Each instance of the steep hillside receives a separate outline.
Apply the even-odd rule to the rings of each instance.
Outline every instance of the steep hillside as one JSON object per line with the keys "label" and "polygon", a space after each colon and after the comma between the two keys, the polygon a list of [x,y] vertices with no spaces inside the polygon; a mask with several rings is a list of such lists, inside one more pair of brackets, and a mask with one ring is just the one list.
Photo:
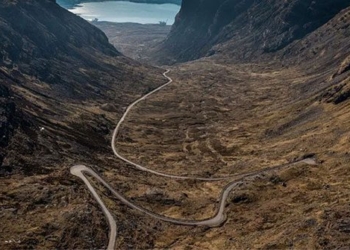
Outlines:
{"label": "steep hillside", "polygon": [[327,22],[343,9],[350,5],[350,1],[346,0],[327,1],[297,0],[289,1],[285,2],[276,0],[270,1],[236,0],[224,0],[214,1],[206,0],[202,1],[196,0],[184,0],[182,6],[172,30],[168,38],[163,44],[160,49],[163,56],[168,58],[163,61],[171,62],[177,61],[181,62],[199,58],[205,55],[211,55],[222,50],[218,47],[212,48],[216,45],[225,43],[225,48],[224,53],[229,53],[234,59],[243,60],[251,60],[262,54],[275,52],[284,48],[294,41],[302,38],[306,35],[315,30]]}
{"label": "steep hillside", "polygon": [[[1,232],[0,249],[39,248],[103,248],[108,232],[98,208],[85,206],[91,198],[82,185],[69,173],[69,169],[73,164],[82,163],[89,165],[110,166],[112,160],[105,155],[110,155],[109,146],[110,134],[124,107],[138,96],[163,83],[162,70],[144,66],[124,57],[109,43],[107,38],[101,31],[80,18],[63,9],[52,0],[41,0],[9,1],[0,1],[0,182]],[[92,227],[85,227],[87,222]]]}
{"label": "steep hillside", "polygon": [[350,48],[350,1],[291,1],[283,3],[279,1],[271,1],[227,0],[225,1],[203,1],[201,5],[193,1],[184,1],[169,36],[158,48],[155,54],[158,58],[154,60],[159,63],[173,63],[191,60],[206,56],[211,56],[221,62],[250,63],[248,62],[291,66],[300,66],[306,74],[325,74],[322,82],[305,83],[305,88],[321,96],[331,102],[340,102],[349,98],[349,85],[348,80]]}
{"label": "steep hillside", "polygon": [[[30,114],[30,116],[40,118],[41,122],[52,123],[51,119],[57,115],[62,115],[62,119],[67,119],[66,101],[74,103],[92,100],[100,102],[107,102],[112,99],[118,109],[135,95],[142,93],[157,82],[157,77],[153,78],[152,74],[157,75],[161,71],[145,67],[122,56],[108,41],[105,35],[99,30],[82,19],[61,8],[52,1],[47,0],[43,1],[28,0],[17,2],[10,1],[0,3],[0,22],[1,28],[0,35],[2,42],[0,46],[0,54],[2,58],[0,70],[2,79],[1,83],[5,89],[10,89],[16,99],[14,105]],[[138,83],[143,78],[145,85]],[[56,104],[58,100],[62,106]],[[155,78],[155,83],[150,83]],[[115,102],[115,96],[119,97]]]}

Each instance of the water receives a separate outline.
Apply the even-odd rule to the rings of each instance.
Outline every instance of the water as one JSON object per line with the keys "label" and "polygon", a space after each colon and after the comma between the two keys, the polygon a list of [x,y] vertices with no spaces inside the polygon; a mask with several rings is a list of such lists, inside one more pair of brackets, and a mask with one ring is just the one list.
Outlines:
{"label": "water", "polygon": [[167,21],[167,25],[173,25],[176,14],[180,11],[180,5],[170,4],[154,4],[136,3],[124,1],[109,1],[107,2],[95,2],[79,4],[79,5],[69,10],[87,20],[91,21],[96,18],[100,21],[121,22],[129,22],[145,24],[153,24],[158,23],[161,21]]}

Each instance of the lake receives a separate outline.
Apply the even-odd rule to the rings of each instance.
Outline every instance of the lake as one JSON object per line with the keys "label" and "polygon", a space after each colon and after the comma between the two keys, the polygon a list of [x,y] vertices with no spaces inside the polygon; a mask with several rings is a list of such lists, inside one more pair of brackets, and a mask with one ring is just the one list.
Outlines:
{"label": "lake", "polygon": [[167,25],[173,25],[176,14],[180,11],[180,5],[170,4],[154,4],[136,3],[124,1],[109,1],[107,2],[99,2],[83,3],[69,10],[87,20],[91,21],[96,18],[100,21],[120,22],[122,23],[129,22],[145,24],[153,24],[158,23],[161,21],[167,21]]}

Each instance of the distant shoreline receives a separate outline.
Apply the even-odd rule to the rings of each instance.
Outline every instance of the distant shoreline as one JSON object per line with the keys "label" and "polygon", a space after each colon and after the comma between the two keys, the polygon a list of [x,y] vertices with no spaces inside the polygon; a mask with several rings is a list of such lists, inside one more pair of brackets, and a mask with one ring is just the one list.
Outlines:
{"label": "distant shoreline", "polygon": [[56,0],[57,4],[58,4],[63,7],[68,9],[77,6],[78,4],[92,2],[96,2],[115,1],[125,1],[137,3],[159,4],[175,4],[180,6],[182,1],[183,0]]}

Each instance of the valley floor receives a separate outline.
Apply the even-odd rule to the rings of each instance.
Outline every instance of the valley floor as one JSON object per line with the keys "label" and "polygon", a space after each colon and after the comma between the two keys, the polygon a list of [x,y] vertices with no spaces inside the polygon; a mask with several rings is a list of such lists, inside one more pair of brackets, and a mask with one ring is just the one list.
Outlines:
{"label": "valley floor", "polygon": [[[127,158],[158,171],[179,175],[214,176],[223,176],[246,173],[285,163],[308,156],[316,156],[319,166],[301,165],[250,181],[231,194],[227,206],[228,220],[222,227],[210,229],[181,227],[158,222],[160,226],[152,231],[156,248],[195,249],[225,249],[260,248],[265,249],[288,248],[330,248],[350,245],[346,234],[350,228],[349,199],[350,192],[347,163],[349,156],[348,143],[350,139],[348,103],[335,105],[324,101],[314,84],[323,83],[330,72],[326,71],[311,74],[300,67],[284,67],[275,63],[267,64],[232,64],[214,57],[172,66],[170,76],[175,80],[172,84],[134,108],[124,124],[117,146]],[[221,190],[228,182],[209,183],[205,182],[177,181],[160,178],[153,179],[151,174],[147,179],[129,185],[126,195],[139,204],[155,212],[176,218],[205,219],[213,213]],[[104,24],[98,26],[106,31],[115,46],[131,57],[147,61],[147,51],[143,45],[154,46],[159,40],[150,40],[148,36],[159,32],[159,27],[150,33],[148,27],[135,26],[126,33],[110,25],[108,30]],[[137,31],[131,42],[125,47],[124,43]],[[113,40],[116,31],[120,36],[119,40]],[[165,29],[159,39],[166,35]]]}
{"label": "valley floor", "polygon": [[[182,228],[166,225],[155,235],[155,245],[160,248],[175,248],[184,249],[188,246],[200,249],[233,249],[260,248],[265,249],[288,248],[330,248],[348,245],[347,232],[349,228],[349,171],[347,164],[349,157],[348,143],[350,139],[349,122],[348,103],[336,105],[322,102],[317,93],[305,94],[306,83],[323,79],[321,75],[308,75],[299,68],[282,68],[275,65],[264,66],[248,64],[236,65],[218,63],[213,59],[205,59],[172,67],[173,84],[136,107],[125,122],[117,146],[127,158],[158,171],[179,175],[218,176],[247,173],[288,162],[308,156],[316,156],[319,166],[298,165],[290,169],[268,174],[256,180],[248,182],[230,195],[230,201],[226,208],[228,212],[228,220],[222,227],[210,229],[192,228]],[[227,182],[213,183],[188,183],[164,180],[162,185],[154,187],[138,183],[127,194],[144,206],[158,213],[180,218],[186,216],[192,219],[203,219],[212,214],[220,192]],[[151,190],[164,199],[161,203],[144,196]]]}
{"label": "valley floor", "polygon": [[121,52],[129,57],[141,62],[149,64],[152,63],[152,52],[153,48],[165,39],[170,31],[171,27],[170,25],[165,26],[154,24],[145,25],[133,23],[123,23],[101,22],[93,22],[94,25],[102,30],[108,37],[110,42]]}
{"label": "valley floor", "polygon": [[[268,64],[233,64],[214,57],[176,65],[170,67],[173,83],[134,107],[121,128],[116,144],[122,155],[131,160],[154,170],[175,175],[192,175],[206,177],[243,174],[309,157],[315,157],[319,165],[311,166],[303,163],[247,181],[229,195],[226,207],[227,221],[218,228],[182,226],[155,220],[125,206],[100,184],[88,176],[117,222],[117,246],[121,249],[276,249],[332,249],[350,245],[350,181],[349,177],[350,102],[335,104],[325,102],[317,88],[312,89],[312,84],[327,83],[328,71],[321,71],[310,74],[300,67],[283,67],[274,63]],[[1,229],[1,243],[11,250],[31,244],[45,248],[81,248],[93,245],[97,248],[105,247],[108,241],[108,229],[104,216],[84,185],[66,171],[32,178],[20,177],[20,184],[4,179],[1,198],[25,199],[25,184],[44,183],[48,187],[44,190],[38,185],[34,192],[37,201],[27,201],[27,207],[19,214],[2,207],[1,222],[9,226],[16,216],[18,224],[8,235],[5,229]],[[113,152],[105,150],[96,155],[97,160],[91,164],[112,186],[137,205],[166,216],[199,220],[212,216],[215,212],[220,193],[228,181],[210,182],[169,179],[138,171],[113,157]],[[98,23],[98,27],[105,31],[112,43],[126,55],[144,62],[150,61],[147,48],[155,45],[167,35],[169,27],[126,25]],[[42,207],[34,213],[37,220],[34,224],[29,222],[33,215],[28,212],[38,204]],[[76,236],[80,228],[88,226],[82,238]],[[3,243],[13,238],[23,243]],[[53,193],[57,194],[46,203],[45,197]],[[120,113],[109,119],[118,121]],[[72,238],[77,241],[72,245]]]}

